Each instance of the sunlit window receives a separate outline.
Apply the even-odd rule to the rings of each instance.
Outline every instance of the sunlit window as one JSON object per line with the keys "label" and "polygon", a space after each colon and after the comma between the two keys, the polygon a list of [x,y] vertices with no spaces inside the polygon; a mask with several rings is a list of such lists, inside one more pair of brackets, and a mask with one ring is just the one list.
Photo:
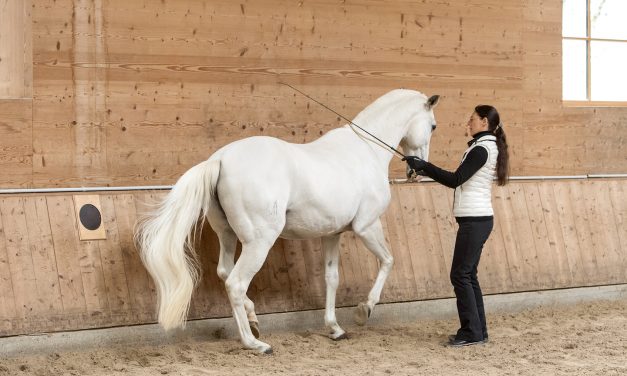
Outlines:
{"label": "sunlit window", "polygon": [[563,20],[562,27],[563,41],[562,46],[563,68],[563,100],[567,101],[600,102],[627,102],[627,0],[563,0]]}

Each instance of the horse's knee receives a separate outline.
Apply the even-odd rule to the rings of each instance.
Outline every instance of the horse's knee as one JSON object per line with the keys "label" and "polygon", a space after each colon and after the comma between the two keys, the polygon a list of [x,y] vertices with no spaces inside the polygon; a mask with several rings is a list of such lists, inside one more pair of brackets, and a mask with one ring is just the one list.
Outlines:
{"label": "horse's knee", "polygon": [[229,275],[229,273],[226,268],[222,267],[223,266],[218,266],[217,271],[217,273],[219,277],[222,281],[226,281]]}
{"label": "horse's knee", "polygon": [[325,272],[325,281],[328,287],[337,288],[339,284],[339,274],[337,270],[332,270],[334,271],[329,271]]}

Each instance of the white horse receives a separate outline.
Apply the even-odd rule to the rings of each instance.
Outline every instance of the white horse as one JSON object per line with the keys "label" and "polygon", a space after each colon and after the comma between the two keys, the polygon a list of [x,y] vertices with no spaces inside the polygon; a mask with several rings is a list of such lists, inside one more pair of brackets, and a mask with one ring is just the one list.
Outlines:
{"label": "white horse", "polygon": [[[335,301],[337,289],[340,233],[353,230],[379,261],[379,272],[367,300],[356,308],[355,318],[358,324],[364,324],[378,301],[383,287],[393,264],[393,258],[387,247],[379,217],[386,211],[391,197],[388,179],[388,166],[392,157],[391,151],[367,141],[361,131],[351,129],[349,124],[329,132],[309,144],[293,144],[271,137],[253,137],[236,141],[221,148],[207,160],[191,168],[178,181],[162,203],[138,226],[136,236],[143,262],[155,282],[158,295],[158,321],[166,329],[184,326],[193,290],[199,275],[193,243],[197,222],[205,217],[219,238],[220,254],[217,272],[225,285],[242,342],[245,348],[264,353],[272,353],[270,345],[259,340],[258,323],[253,304],[246,294],[251,280],[260,269],[277,238],[304,239],[321,237],[325,258],[326,304],[325,323],[330,329],[329,337],[335,340],[347,338],[345,331],[336,322]],[[383,95],[358,114],[354,122],[394,148],[400,145],[405,153],[427,159],[431,134],[435,127],[433,111],[440,96],[427,97],[418,91],[398,89]],[[242,245],[241,255],[234,264],[234,257],[238,238]]]}

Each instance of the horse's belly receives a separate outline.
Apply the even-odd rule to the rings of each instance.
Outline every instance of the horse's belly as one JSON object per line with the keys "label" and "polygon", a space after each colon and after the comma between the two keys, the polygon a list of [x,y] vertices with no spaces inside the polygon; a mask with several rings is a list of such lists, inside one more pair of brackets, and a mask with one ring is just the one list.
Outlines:
{"label": "horse's belly", "polygon": [[286,214],[286,223],[280,237],[288,239],[304,239],[321,237],[339,233],[349,229],[352,217],[348,215],[343,216],[339,215],[332,215],[319,212],[313,213],[306,213],[295,211],[288,211]]}

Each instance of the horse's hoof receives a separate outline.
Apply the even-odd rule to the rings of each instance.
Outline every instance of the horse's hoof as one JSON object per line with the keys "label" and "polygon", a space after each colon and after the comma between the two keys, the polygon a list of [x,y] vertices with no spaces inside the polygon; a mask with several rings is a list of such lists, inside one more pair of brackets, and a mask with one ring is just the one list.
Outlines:
{"label": "horse's hoof", "polygon": [[354,320],[356,324],[361,326],[365,325],[365,324],[370,316],[371,312],[371,309],[364,303],[359,303],[359,304],[356,308],[354,314]]}
{"label": "horse's hoof", "polygon": [[273,354],[273,349],[271,348],[269,348],[264,351],[263,352],[264,354],[269,355]]}
{"label": "horse's hoof", "polygon": [[252,333],[257,340],[260,336],[259,326],[258,322],[253,321],[249,321],[250,328]]}
{"label": "horse's hoof", "polygon": [[338,341],[342,340],[349,339],[349,337],[347,333],[342,333],[342,334],[336,337],[329,337],[334,341]]}

